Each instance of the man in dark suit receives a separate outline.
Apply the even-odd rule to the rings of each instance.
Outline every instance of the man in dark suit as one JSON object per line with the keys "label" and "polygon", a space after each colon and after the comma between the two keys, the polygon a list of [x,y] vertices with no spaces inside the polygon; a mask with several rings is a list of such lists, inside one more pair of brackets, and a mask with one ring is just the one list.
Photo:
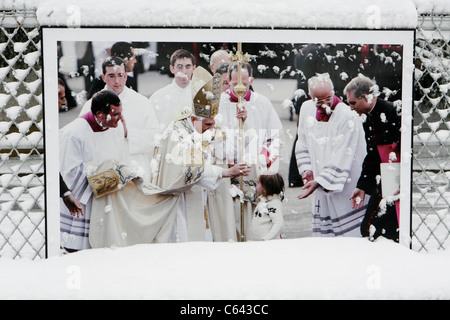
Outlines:
{"label": "man in dark suit", "polygon": [[344,90],[349,106],[365,118],[363,125],[365,133],[367,148],[367,154],[364,160],[361,174],[356,187],[351,196],[354,210],[364,203],[365,194],[370,194],[368,206],[364,219],[361,225],[361,234],[371,240],[375,239],[380,235],[398,242],[399,235],[398,230],[398,221],[395,203],[388,203],[380,209],[380,203],[382,199],[381,186],[378,179],[382,176],[380,166],[383,157],[383,148],[390,150],[397,155],[391,161],[397,163],[400,159],[401,117],[392,102],[378,98],[378,88],[374,81],[360,74],[347,84]]}

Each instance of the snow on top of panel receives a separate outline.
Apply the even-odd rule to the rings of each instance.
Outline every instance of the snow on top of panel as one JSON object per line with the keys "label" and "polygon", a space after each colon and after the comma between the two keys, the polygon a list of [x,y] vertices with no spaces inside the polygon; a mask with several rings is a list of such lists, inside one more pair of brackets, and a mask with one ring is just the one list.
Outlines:
{"label": "snow on top of panel", "polygon": [[415,5],[419,14],[450,14],[450,1],[448,0],[412,0]]}
{"label": "snow on top of panel", "polygon": [[187,1],[183,0],[158,1],[136,0],[131,3],[124,1],[98,0],[94,2],[90,0],[41,0],[37,9],[37,16],[41,25],[50,26],[66,26],[70,27],[87,26],[111,26],[126,27],[143,26],[166,27],[231,27],[235,28],[256,27],[289,28],[365,28],[374,29],[415,28],[417,24],[417,12],[413,0],[348,0],[339,2],[332,0],[311,1],[307,0],[248,0],[244,2],[235,2],[227,0],[216,0],[212,1],[198,0]]}

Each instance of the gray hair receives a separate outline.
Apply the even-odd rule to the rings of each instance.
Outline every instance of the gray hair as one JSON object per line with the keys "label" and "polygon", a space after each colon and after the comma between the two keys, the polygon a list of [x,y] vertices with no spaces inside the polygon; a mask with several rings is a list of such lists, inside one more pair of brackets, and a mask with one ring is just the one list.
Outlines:
{"label": "gray hair", "polygon": [[363,96],[363,94],[377,96],[379,95],[379,89],[375,82],[366,76],[359,74],[358,76],[354,78],[348,83],[344,89],[344,93],[346,96],[348,92],[353,92],[353,94],[357,99],[361,99]]}
{"label": "gray hair", "polygon": [[[221,49],[216,51],[210,56],[210,66],[214,65],[217,59],[221,56],[226,55],[228,58],[229,53],[225,50]],[[228,62],[228,60],[226,61],[221,61],[224,62]]]}
{"label": "gray hair", "polygon": [[319,84],[328,83],[333,91],[333,95],[334,93],[334,86],[329,74],[328,73],[325,73],[321,74],[316,74],[316,76],[314,76],[308,79],[308,92],[310,96],[314,96],[311,94],[314,88]]}

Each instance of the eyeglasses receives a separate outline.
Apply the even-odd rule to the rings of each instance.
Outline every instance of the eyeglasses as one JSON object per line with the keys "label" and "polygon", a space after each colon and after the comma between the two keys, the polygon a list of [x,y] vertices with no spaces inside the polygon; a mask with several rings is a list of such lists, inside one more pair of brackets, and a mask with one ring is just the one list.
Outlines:
{"label": "eyeglasses", "polygon": [[317,106],[318,105],[328,104],[332,103],[333,99],[333,96],[331,95],[323,99],[319,99],[315,98],[315,102]]}

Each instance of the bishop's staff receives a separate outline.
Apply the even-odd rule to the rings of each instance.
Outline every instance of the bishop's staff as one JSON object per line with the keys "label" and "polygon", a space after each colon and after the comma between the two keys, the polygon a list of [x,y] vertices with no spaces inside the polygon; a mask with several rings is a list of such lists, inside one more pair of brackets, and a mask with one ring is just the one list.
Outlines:
{"label": "bishop's staff", "polygon": [[[246,54],[244,55],[242,51],[242,43],[237,43],[237,50],[235,54],[230,54],[231,61],[237,62],[238,66],[238,84],[234,87],[234,91],[238,98],[238,103],[237,105],[240,109],[241,103],[243,98],[246,93],[246,88],[242,82],[242,66],[244,62],[248,62],[248,55]],[[245,242],[244,217],[244,202],[241,198],[240,215],[240,242]],[[239,117],[239,161],[242,161],[243,157],[243,147],[244,149],[243,140],[243,119]],[[240,179],[240,189],[244,195],[244,188],[243,177],[241,174]]]}

